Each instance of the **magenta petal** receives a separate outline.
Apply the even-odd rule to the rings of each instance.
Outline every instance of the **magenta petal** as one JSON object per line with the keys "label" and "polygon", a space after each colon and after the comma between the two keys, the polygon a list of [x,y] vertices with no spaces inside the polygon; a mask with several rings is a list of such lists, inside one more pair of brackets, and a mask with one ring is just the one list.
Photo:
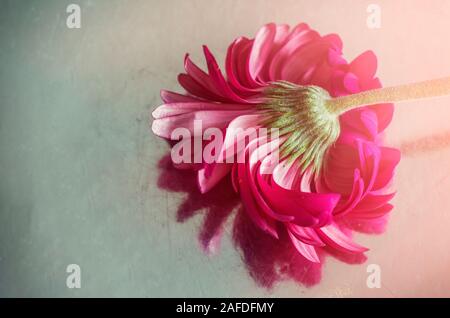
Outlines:
{"label": "magenta petal", "polygon": [[[152,131],[157,135],[171,140],[171,135],[174,130],[178,128],[186,128],[192,136],[202,135],[204,130],[211,127],[221,129],[226,127],[230,121],[239,116],[248,113],[248,111],[216,110],[212,111],[195,111],[174,116],[164,117],[159,119],[155,119],[152,124]],[[198,131],[194,129],[195,125],[195,121],[201,122],[201,130]],[[155,113],[158,114],[159,110]]]}
{"label": "magenta petal", "polygon": [[358,78],[365,79],[369,79],[374,78],[377,67],[377,60],[376,55],[370,50],[363,53],[357,57],[350,63],[349,67],[351,72],[355,74]]}
{"label": "magenta petal", "polygon": [[279,79],[288,80],[282,75],[282,71],[287,61],[298,51],[314,40],[319,39],[320,35],[315,31],[311,30],[305,25],[301,26],[298,30],[292,37],[289,42],[288,40],[274,56],[270,66],[269,73],[271,80],[281,80]]}
{"label": "magenta petal", "polygon": [[226,72],[228,80],[231,86],[237,91],[244,95],[248,96],[257,93],[261,91],[261,87],[258,87],[255,81],[249,82],[247,77],[248,65],[248,61],[251,48],[253,41],[242,37],[240,37],[233,42],[229,47],[227,52],[226,61]]}
{"label": "magenta petal", "polygon": [[393,207],[394,206],[390,204],[386,204],[382,206],[374,209],[366,210],[361,210],[361,209],[350,211],[352,212],[348,214],[349,219],[350,218],[356,219],[354,218],[363,219],[373,219],[381,217],[388,213],[392,211]]}
{"label": "magenta petal", "polygon": [[293,83],[306,84],[313,74],[312,71],[316,69],[320,65],[322,60],[325,55],[326,57],[330,45],[328,42],[321,40],[323,41],[318,41],[309,43],[303,48],[297,51],[288,58],[283,66],[281,75],[283,79],[293,82]]}
{"label": "magenta petal", "polygon": [[[235,153],[235,144],[241,142],[246,135],[241,133],[244,130],[251,127],[256,127],[256,125],[260,119],[260,115],[244,115],[238,117],[231,121],[227,128],[225,139],[222,145],[222,148],[219,152],[217,159],[218,162],[214,162],[209,164],[205,164],[205,169],[199,172],[199,184],[202,192],[206,192],[218,182],[229,170],[228,168],[225,174],[223,171],[223,166],[228,166],[228,157],[236,157],[230,162],[235,162],[235,159],[238,159],[239,153]],[[219,172],[216,172],[217,168]]]}
{"label": "magenta petal", "polygon": [[355,169],[361,170],[360,164],[360,160],[358,156],[358,152],[355,146],[337,142],[335,146],[331,148],[328,154],[328,159],[324,165],[323,174],[323,180],[325,184],[331,191],[345,195],[349,195],[353,189],[354,183],[355,182],[354,177]]}
{"label": "magenta petal", "polygon": [[352,191],[350,195],[343,206],[341,203],[335,210],[335,214],[333,214],[337,217],[341,217],[353,209],[360,201],[364,191],[364,182],[362,178],[360,177],[360,173],[359,169],[355,169],[354,174],[354,179]]}
{"label": "magenta petal", "polygon": [[[249,176],[248,182],[252,191],[253,196],[261,211],[268,215],[270,217],[278,221],[285,222],[289,222],[294,220],[294,217],[292,216],[280,214],[273,210],[271,206],[266,202],[262,194],[261,189],[259,186],[263,177],[260,172],[261,161],[260,157],[262,153],[264,156],[264,161],[271,158],[271,154],[264,155],[264,154],[269,153],[269,150],[279,141],[275,140],[268,143],[263,144],[257,148],[250,154],[250,158],[247,164],[247,176]],[[252,144],[258,143],[257,141],[253,141]],[[249,144],[249,148],[252,146]]]}
{"label": "magenta petal", "polygon": [[210,101],[222,101],[226,102],[226,100],[210,91],[192,78],[192,77],[187,74],[182,73],[178,75],[178,81],[183,88],[188,92],[193,95]]}
{"label": "magenta petal", "polygon": [[295,235],[296,238],[306,244],[316,246],[325,246],[325,245],[318,235],[316,231],[314,229],[306,227],[302,227],[291,223],[287,223],[286,225],[288,229],[291,233]]}
{"label": "magenta petal", "polygon": [[372,190],[374,184],[379,170],[380,158],[380,149],[375,144],[371,143],[361,143],[360,153],[360,157],[362,161],[360,164],[362,172],[362,177],[363,177],[366,189],[363,195],[363,199],[367,193]]}
{"label": "magenta petal", "polygon": [[316,263],[320,263],[320,260],[314,247],[310,245],[306,244],[305,244],[299,240],[288,230],[288,233],[291,240],[294,246],[300,254],[310,261]]}
{"label": "magenta petal", "polygon": [[[237,152],[242,149],[236,149],[238,144],[244,144],[245,139],[247,138],[249,144],[254,138],[258,137],[256,129],[260,126],[260,122],[263,116],[259,114],[251,114],[237,117],[231,121],[226,130],[226,133],[223,145],[218,157],[222,162],[229,162],[228,160],[233,157],[236,157],[230,162],[235,162],[241,154]],[[253,128],[255,130],[249,130]]]}
{"label": "magenta petal", "polygon": [[271,206],[273,210],[281,214],[289,215],[295,217],[294,222],[301,226],[321,226],[329,222],[331,217],[332,212],[340,197],[338,194],[328,194],[306,193],[297,190],[288,190],[279,186],[273,179],[270,185],[264,180],[259,183],[267,203]]}
{"label": "magenta petal", "polygon": [[359,82],[359,80],[357,76],[352,73],[349,72],[345,74],[343,80],[343,84],[345,88],[348,92],[352,94],[360,91]]}
{"label": "magenta petal", "polygon": [[[261,193],[261,188],[257,187],[254,180],[250,178],[250,186],[254,197],[256,202],[260,208],[262,212],[263,212],[275,220],[282,222],[289,222],[294,220],[295,218],[293,216],[280,214],[274,211],[265,200]],[[259,164],[257,164],[255,170],[259,169]],[[258,179],[260,177],[259,173],[258,175]]]}
{"label": "magenta petal", "polygon": [[346,65],[347,63],[347,61],[343,58],[342,53],[337,51],[334,49],[330,49],[328,52],[328,64],[330,64],[332,66]]}
{"label": "magenta petal", "polygon": [[343,44],[341,39],[339,35],[337,34],[332,33],[324,36],[323,39],[329,43],[330,43],[330,47],[331,47],[338,52],[341,52],[343,47]]}
{"label": "magenta petal", "polygon": [[257,34],[254,41],[252,49],[250,54],[249,65],[249,73],[252,79],[259,80],[259,74],[264,67],[266,62],[266,59],[269,55],[271,51],[273,41],[275,36],[276,30],[275,24],[271,23],[261,28]]}
{"label": "magenta petal", "polygon": [[221,92],[225,99],[233,102],[242,103],[250,103],[250,101],[246,99],[242,98],[233,91],[229,86],[229,85],[224,78],[216,61],[214,57],[206,46],[202,46],[207,63],[209,75],[211,78],[217,90]]}
{"label": "magenta petal", "polygon": [[224,177],[228,174],[231,169],[231,165],[225,164],[215,164],[213,169],[210,171],[208,171],[204,168],[198,171],[198,182],[199,188],[202,193],[206,193],[220,181]]}
{"label": "magenta petal", "polygon": [[210,76],[194,64],[190,59],[188,54],[186,54],[185,61],[185,69],[188,75],[192,77],[199,84],[207,89],[211,92],[218,96],[222,96],[222,93],[218,90],[216,88]]}
{"label": "magenta petal", "polygon": [[201,102],[201,100],[193,97],[184,95],[169,91],[165,90],[161,90],[160,92],[160,96],[164,103],[168,104],[173,103],[196,102]]}
{"label": "magenta petal", "polygon": [[352,253],[361,253],[367,251],[368,249],[355,243],[338,228],[334,223],[330,225],[326,226],[316,230],[324,242],[336,249],[342,251]]}
{"label": "magenta petal", "polygon": [[368,109],[361,112],[360,115],[361,120],[364,124],[372,140],[375,140],[377,136],[378,132],[378,122],[377,118],[376,113]]}
{"label": "magenta petal", "polygon": [[222,104],[202,102],[181,102],[177,103],[163,104],[151,113],[154,119],[159,119],[172,116],[185,114],[190,113],[197,111],[205,111],[209,110],[213,111],[242,110],[252,110],[251,106],[247,105],[229,104]]}
{"label": "magenta petal", "polygon": [[367,210],[376,209],[384,205],[392,199],[395,195],[395,193],[385,194],[384,195],[376,194],[369,193],[357,206],[355,209],[358,210]]}
{"label": "magenta petal", "polygon": [[388,184],[392,179],[394,174],[394,170],[401,158],[401,154],[399,150],[394,148],[382,147],[381,149],[380,164],[380,168],[375,182],[372,189],[376,190],[381,189],[388,185]]}
{"label": "magenta petal", "polygon": [[258,227],[270,234],[276,238],[278,238],[278,234],[276,230],[275,223],[271,220],[269,218],[265,218],[260,211],[252,195],[250,187],[248,183],[248,176],[246,171],[245,164],[238,164],[239,191],[246,210],[249,215]]}
{"label": "magenta petal", "polygon": [[270,68],[272,60],[275,55],[286,42],[289,36],[289,25],[277,25],[276,28],[275,33],[270,50],[266,57],[266,60],[264,64],[262,69],[259,71],[258,78],[261,83],[269,83],[273,81],[270,75]]}
{"label": "magenta petal", "polygon": [[233,165],[232,168],[231,176],[233,189],[238,193],[239,191],[239,182],[238,169],[238,165]]}

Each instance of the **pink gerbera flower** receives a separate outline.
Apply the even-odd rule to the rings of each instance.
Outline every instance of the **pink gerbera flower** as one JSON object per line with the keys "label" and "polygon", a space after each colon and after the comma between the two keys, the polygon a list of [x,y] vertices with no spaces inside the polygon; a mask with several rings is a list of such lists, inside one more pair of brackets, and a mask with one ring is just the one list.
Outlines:
{"label": "pink gerbera flower", "polygon": [[[250,136],[243,151],[245,162],[177,163],[177,168],[197,170],[199,190],[206,193],[228,174],[232,175],[234,191],[239,193],[245,211],[258,228],[277,239],[283,230],[299,253],[310,262],[320,263],[321,250],[352,255],[362,255],[368,249],[352,241],[352,230],[369,233],[379,233],[384,230],[388,214],[393,207],[389,202],[394,196],[391,186],[394,170],[400,159],[400,151],[383,146],[382,133],[392,119],[393,104],[383,104],[351,110],[339,117],[340,130],[338,139],[318,162],[311,162],[306,150],[297,155],[303,128],[301,124],[303,119],[296,109],[270,102],[274,85],[314,85],[325,89],[333,98],[381,87],[381,83],[375,76],[377,64],[375,55],[369,50],[348,63],[342,55],[342,42],[337,34],[322,36],[302,23],[292,29],[285,25],[268,24],[259,31],[254,39],[238,38],[229,46],[226,58],[226,77],[221,71],[214,57],[205,45],[204,50],[208,71],[203,71],[186,56],[185,61],[186,73],[179,75],[178,80],[187,93],[179,94],[167,91],[160,92],[164,103],[153,112],[154,119],[152,129],[155,134],[167,139],[174,138],[172,134],[175,129],[182,127],[190,131],[192,139],[184,142],[201,145],[200,152],[211,142],[204,142],[203,135],[208,128],[217,128],[224,132],[221,152],[235,146],[239,138],[234,135],[237,128],[263,127],[280,129],[280,138],[263,140],[257,136]],[[271,167],[273,173],[265,174],[262,169],[274,163],[279,149],[282,153],[281,160]],[[194,129],[194,120],[202,120],[201,130]]]}

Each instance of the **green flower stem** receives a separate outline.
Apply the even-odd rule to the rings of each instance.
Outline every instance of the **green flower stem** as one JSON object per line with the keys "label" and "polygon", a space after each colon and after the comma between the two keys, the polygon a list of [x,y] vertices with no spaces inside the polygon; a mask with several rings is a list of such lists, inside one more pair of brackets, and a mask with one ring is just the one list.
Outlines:
{"label": "green flower stem", "polygon": [[377,89],[370,90],[350,95],[329,99],[327,102],[327,108],[333,113],[339,115],[348,111],[359,107],[385,103],[390,103],[408,101],[441,96],[450,95],[450,77],[436,79],[415,83]]}

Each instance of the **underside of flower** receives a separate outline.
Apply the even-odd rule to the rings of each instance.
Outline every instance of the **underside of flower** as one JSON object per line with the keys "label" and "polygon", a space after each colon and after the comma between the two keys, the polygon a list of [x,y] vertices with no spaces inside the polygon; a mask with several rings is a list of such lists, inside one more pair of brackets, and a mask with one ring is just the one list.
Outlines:
{"label": "underside of flower", "polygon": [[297,160],[302,170],[310,169],[312,173],[316,174],[320,172],[325,155],[330,146],[336,141],[340,133],[340,128],[338,115],[330,110],[327,106],[327,101],[331,98],[327,91],[317,86],[301,86],[285,81],[278,81],[271,84],[265,91],[266,103],[259,107],[266,112],[269,117],[262,123],[267,127],[274,128],[279,130],[279,135],[287,137],[285,141],[280,147],[280,152],[281,156],[292,161]]}

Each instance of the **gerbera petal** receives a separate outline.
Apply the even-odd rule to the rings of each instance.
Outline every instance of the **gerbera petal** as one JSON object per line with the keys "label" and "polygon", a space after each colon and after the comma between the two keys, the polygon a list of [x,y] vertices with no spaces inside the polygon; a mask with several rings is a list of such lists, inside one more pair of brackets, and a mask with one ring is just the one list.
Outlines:
{"label": "gerbera petal", "polygon": [[233,91],[228,84],[223,76],[217,63],[214,57],[209,50],[207,46],[203,46],[203,49],[207,64],[208,68],[208,72],[216,88],[226,100],[233,102],[240,103],[257,103],[259,100],[249,100],[242,98]]}
{"label": "gerbera petal", "polygon": [[357,206],[354,210],[373,210],[378,208],[382,206],[391,200],[395,195],[395,193],[386,194],[382,195],[369,193],[364,198]]}
{"label": "gerbera petal", "polygon": [[186,53],[184,66],[185,66],[186,73],[191,77],[198,83],[207,89],[211,92],[218,96],[223,96],[221,92],[216,88],[210,76],[194,64],[190,59],[188,53],[187,55]]}
{"label": "gerbera petal", "polygon": [[[184,128],[188,130],[192,136],[202,136],[205,129],[212,127],[221,129],[226,127],[230,121],[239,116],[249,113],[249,111],[243,111],[221,110],[213,111],[196,111],[185,113],[179,115],[160,118],[153,121],[152,126],[152,131],[157,135],[171,140],[171,135],[174,130]],[[196,122],[201,129],[195,129]]]}
{"label": "gerbera petal", "polygon": [[294,234],[292,234],[288,229],[288,234],[294,246],[300,254],[310,261],[316,263],[320,263],[320,260],[315,249],[315,247],[304,243],[297,239]]}
{"label": "gerbera petal", "polygon": [[261,86],[257,84],[254,80],[249,81],[247,76],[248,70],[248,62],[251,48],[253,41],[243,37],[240,37],[231,44],[228,49],[226,59],[226,71],[228,80],[232,88],[245,96],[250,96],[261,91]]}
{"label": "gerbera petal", "polygon": [[195,102],[200,102],[203,100],[195,98],[191,96],[184,95],[169,91],[165,90],[161,90],[160,92],[160,96],[164,103],[168,104],[173,103]]}
{"label": "gerbera petal", "polygon": [[395,167],[396,167],[399,162],[401,157],[401,153],[398,149],[385,147],[381,147],[380,164],[380,168],[375,181],[373,188],[375,190],[381,189],[387,186],[393,177]]}
{"label": "gerbera petal", "polygon": [[211,101],[222,101],[227,102],[221,96],[217,95],[210,91],[192,78],[192,77],[187,74],[182,73],[178,75],[178,81],[181,86],[189,93],[197,97]]}
{"label": "gerbera petal", "polygon": [[393,210],[393,205],[389,204],[386,204],[382,206],[374,209],[364,210],[359,209],[357,210],[352,210],[348,215],[349,218],[368,219],[374,219],[383,216]]}
{"label": "gerbera petal", "polygon": [[278,235],[275,224],[270,218],[266,218],[260,211],[257,204],[254,199],[251,190],[249,183],[249,178],[248,174],[246,170],[246,164],[238,163],[238,177],[239,191],[246,210],[251,218],[259,228],[277,238],[278,238]]}
{"label": "gerbera petal", "polygon": [[291,233],[295,235],[295,237],[304,243],[309,245],[318,246],[325,246],[325,244],[320,238],[316,231],[314,229],[306,227],[302,227],[292,223],[287,223],[286,225],[288,229]]}
{"label": "gerbera petal", "polygon": [[220,164],[218,163],[209,169],[204,168],[198,171],[198,183],[201,193],[206,193],[212,188],[224,177],[230,172],[232,166],[228,164]]}
{"label": "gerbera petal", "polygon": [[190,113],[197,111],[205,111],[209,110],[213,111],[224,110],[222,111],[233,110],[245,110],[249,111],[253,109],[249,105],[234,104],[222,104],[203,102],[179,102],[177,103],[163,104],[153,111],[152,115],[154,119],[159,119],[172,116]]}
{"label": "gerbera petal", "polygon": [[[227,162],[235,162],[228,160],[232,157],[240,156],[239,152],[244,150],[246,145],[245,141],[248,143],[252,141],[253,139],[258,137],[258,133],[257,129],[260,125],[261,120],[263,116],[256,114],[250,114],[248,115],[244,115],[237,117],[231,121],[226,130],[226,133],[223,145],[218,157],[220,161]],[[241,144],[242,149],[234,149],[239,148],[239,144]]]}
{"label": "gerbera petal", "polygon": [[354,179],[352,191],[350,195],[344,203],[342,199],[336,208],[334,213],[335,217],[341,217],[353,209],[359,203],[364,192],[364,180],[360,177],[360,173],[359,169],[354,169]]}
{"label": "gerbera petal", "polygon": [[302,48],[307,44],[321,37],[316,31],[310,30],[306,24],[302,24],[296,29],[295,33],[291,36],[290,40],[285,43],[274,56],[271,62],[269,71],[269,75],[272,80],[288,80],[281,73],[287,60],[296,52]]}
{"label": "gerbera petal", "polygon": [[346,235],[334,224],[329,225],[316,230],[319,235],[324,242],[328,245],[341,251],[352,253],[361,253],[367,251],[368,249],[353,242],[351,238]]}
{"label": "gerbera petal", "polygon": [[330,43],[322,39],[322,40],[312,42],[307,44],[288,57],[282,68],[281,77],[285,80],[299,84],[306,84],[311,78],[315,69],[319,66],[321,61],[327,53],[330,46]]}
{"label": "gerbera petal", "polygon": [[260,71],[265,67],[266,60],[270,53],[272,48],[272,44],[275,36],[276,30],[276,24],[271,23],[262,27],[257,34],[253,43],[250,55],[249,62],[249,73],[252,79],[261,82],[259,75]]}
{"label": "gerbera petal", "polygon": [[376,56],[373,51],[368,50],[357,57],[350,63],[349,67],[350,71],[356,75],[359,78],[363,80],[372,79],[375,75],[377,67],[377,60]]}
{"label": "gerbera petal", "polygon": [[257,181],[261,189],[262,193],[266,201],[272,209],[278,213],[293,216],[295,217],[294,223],[303,226],[312,226],[310,227],[322,226],[330,221],[332,212],[340,197],[338,194],[328,193],[329,194],[305,193],[298,190],[288,190],[280,186],[274,181],[269,183],[265,180],[261,179]]}

